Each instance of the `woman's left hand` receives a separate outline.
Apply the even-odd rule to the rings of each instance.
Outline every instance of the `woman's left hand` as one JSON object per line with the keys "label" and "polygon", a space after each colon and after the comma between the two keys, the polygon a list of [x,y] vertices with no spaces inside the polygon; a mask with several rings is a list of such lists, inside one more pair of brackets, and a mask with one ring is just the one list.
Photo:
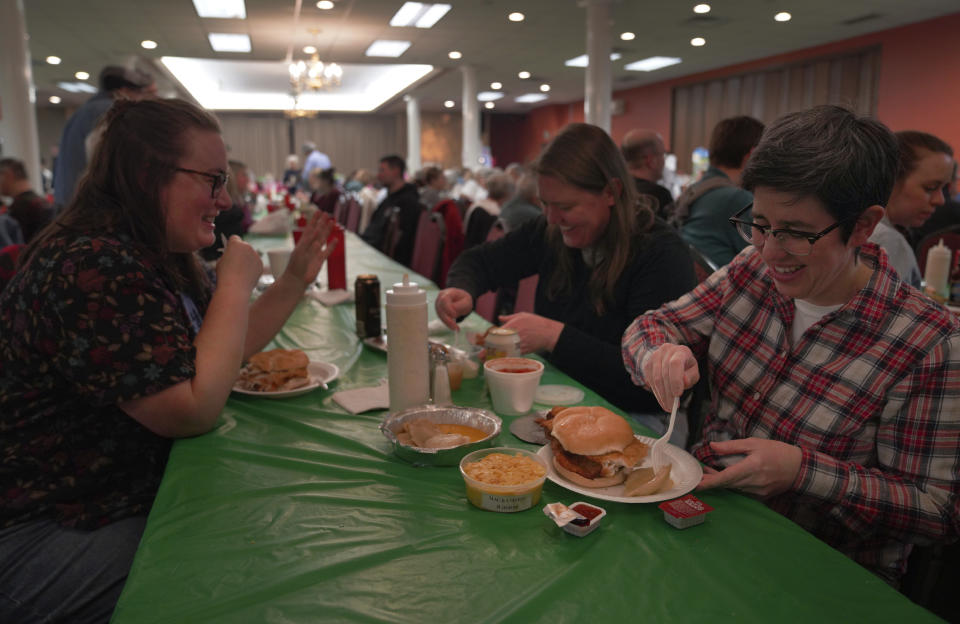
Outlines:
{"label": "woman's left hand", "polygon": [[784,492],[790,489],[799,472],[802,460],[802,450],[797,446],[774,440],[755,438],[725,441],[710,442],[710,450],[719,455],[743,454],[745,458],[721,471],[706,468],[698,489],[726,488],[739,490],[766,498]]}
{"label": "woman's left hand", "polygon": [[519,348],[522,353],[529,353],[541,351],[553,351],[564,327],[563,323],[534,314],[526,312],[499,316],[503,327],[516,330],[519,337]]}
{"label": "woman's left hand", "polygon": [[316,212],[310,219],[302,234],[300,240],[295,246],[284,274],[300,282],[305,287],[313,283],[323,265],[336,246],[336,241],[328,244],[327,240],[334,225],[333,219],[326,213]]}

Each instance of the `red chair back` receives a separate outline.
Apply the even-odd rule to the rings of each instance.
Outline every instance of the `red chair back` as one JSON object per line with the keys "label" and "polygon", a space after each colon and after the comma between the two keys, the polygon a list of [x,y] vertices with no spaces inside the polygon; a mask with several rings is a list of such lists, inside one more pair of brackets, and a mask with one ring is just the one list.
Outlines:
{"label": "red chair back", "polygon": [[351,197],[348,201],[345,220],[344,224],[347,229],[358,234],[362,206],[356,197]]}
{"label": "red chair back", "polygon": [[420,215],[415,237],[413,254],[411,261],[411,268],[416,272],[436,283],[444,237],[442,215],[422,211]]}
{"label": "red chair back", "polygon": [[539,275],[533,275],[522,279],[518,282],[516,298],[514,308],[514,313],[525,312],[534,313],[536,291],[539,279]]}

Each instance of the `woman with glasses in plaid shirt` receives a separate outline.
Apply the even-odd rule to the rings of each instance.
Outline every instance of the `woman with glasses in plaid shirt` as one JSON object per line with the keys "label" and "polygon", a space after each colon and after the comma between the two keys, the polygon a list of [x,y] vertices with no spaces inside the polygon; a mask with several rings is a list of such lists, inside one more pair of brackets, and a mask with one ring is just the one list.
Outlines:
{"label": "woman with glasses in plaid shirt", "polygon": [[[960,324],[950,313],[899,279],[882,250],[867,240],[882,216],[897,174],[897,142],[884,125],[837,107],[824,106],[782,117],[767,130],[743,173],[743,186],[754,193],[751,221],[739,214],[730,221],[752,245],[686,296],[637,318],[624,334],[623,359],[635,383],[651,389],[664,409],[705,373],[711,382],[711,398],[701,437],[692,450],[707,467],[699,489],[732,488],[763,498],[767,504],[896,586],[905,569],[911,545],[957,538],[960,509]],[[700,371],[697,356],[707,363]]]}

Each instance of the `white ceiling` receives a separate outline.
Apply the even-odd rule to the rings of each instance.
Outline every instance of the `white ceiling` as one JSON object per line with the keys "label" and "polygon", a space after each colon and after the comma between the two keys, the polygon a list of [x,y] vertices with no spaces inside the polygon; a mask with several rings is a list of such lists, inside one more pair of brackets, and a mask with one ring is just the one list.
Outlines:
{"label": "white ceiling", "polygon": [[[491,81],[501,81],[506,97],[496,102],[498,112],[521,112],[546,104],[582,100],[585,69],[564,66],[563,61],[584,53],[586,12],[579,0],[445,0],[454,6],[432,29],[390,27],[388,22],[404,0],[338,0],[334,10],[320,11],[313,0],[304,0],[299,21],[294,27],[295,0],[246,0],[247,20],[200,19],[189,0],[24,0],[34,79],[41,104],[54,94],[75,105],[89,96],[66,93],[55,83],[74,80],[74,71],[88,71],[93,82],[101,67],[108,64],[150,64],[162,90],[170,94],[179,87],[158,62],[161,56],[282,62],[292,47],[294,59],[308,57],[300,50],[309,43],[317,46],[321,59],[345,64],[394,63],[432,64],[438,70],[412,88],[421,99],[421,110],[442,110],[444,100],[453,99],[460,110],[461,88],[460,65],[474,65],[480,90],[487,89]],[[611,6],[614,49],[622,54],[612,73],[615,90],[647,84],[936,17],[960,10],[958,0],[714,0],[710,14],[693,14],[693,0],[614,0]],[[205,36],[210,32],[242,32],[250,35],[253,49],[249,54],[213,53]],[[362,53],[377,38],[410,40],[413,45],[398,59],[370,59]],[[653,55],[682,57],[683,63],[649,73],[625,71],[623,65]],[[543,81],[552,86],[546,103],[516,104],[513,97],[536,91]],[[400,111],[404,106],[400,94],[383,105],[380,111]],[[772,16],[783,9],[794,14],[791,21],[777,24]],[[141,39],[154,39],[160,45],[152,52],[139,47]],[[511,11],[525,12],[526,20],[515,24],[506,18]],[[705,37],[707,45],[696,49],[688,43],[695,36]],[[43,61],[49,55],[61,56],[63,63],[53,67]],[[460,50],[464,57],[456,62],[446,57],[450,50]],[[636,32],[634,41],[620,41],[622,31]],[[516,75],[521,70],[532,72],[533,78],[521,81]]]}

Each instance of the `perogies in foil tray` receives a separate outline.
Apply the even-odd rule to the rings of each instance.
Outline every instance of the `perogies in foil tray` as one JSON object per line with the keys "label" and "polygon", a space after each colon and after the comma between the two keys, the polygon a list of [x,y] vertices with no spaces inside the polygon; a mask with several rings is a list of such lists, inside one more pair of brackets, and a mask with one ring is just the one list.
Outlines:
{"label": "perogies in foil tray", "polygon": [[[390,442],[396,454],[406,461],[419,465],[456,466],[462,457],[475,450],[492,446],[502,430],[502,420],[490,411],[477,408],[450,406],[443,407],[424,405],[409,408],[388,416],[380,425],[380,430]],[[422,418],[438,423],[465,425],[482,431],[487,434],[483,439],[451,448],[441,449],[421,448],[401,444],[397,435],[402,430],[405,423]]]}

